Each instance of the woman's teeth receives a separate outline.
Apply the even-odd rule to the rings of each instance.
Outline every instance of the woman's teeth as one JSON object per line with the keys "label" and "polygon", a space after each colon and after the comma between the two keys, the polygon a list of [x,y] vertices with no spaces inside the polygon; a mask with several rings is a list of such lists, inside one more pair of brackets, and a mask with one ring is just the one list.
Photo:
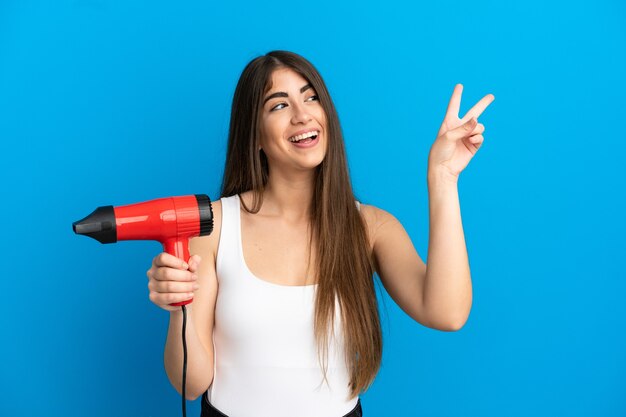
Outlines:
{"label": "woman's teeth", "polygon": [[309,138],[315,139],[319,132],[315,131],[311,131],[313,132],[308,132],[304,134],[291,137],[288,140],[291,142],[298,142],[304,139]]}

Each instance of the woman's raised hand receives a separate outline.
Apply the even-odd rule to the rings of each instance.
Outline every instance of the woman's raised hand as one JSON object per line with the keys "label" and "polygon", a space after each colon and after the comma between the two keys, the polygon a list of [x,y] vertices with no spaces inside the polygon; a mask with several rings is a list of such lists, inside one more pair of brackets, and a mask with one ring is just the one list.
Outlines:
{"label": "woman's raised hand", "polygon": [[191,256],[188,263],[183,262],[182,260],[168,253],[162,252],[153,259],[151,268],[147,271],[149,295],[150,300],[158,306],[168,311],[175,311],[181,308],[177,306],[172,306],[169,304],[185,301],[193,298],[195,292],[199,287],[197,283],[197,271],[201,260],[200,256],[196,255]]}
{"label": "woman's raised hand", "polygon": [[471,159],[480,147],[484,139],[483,134],[485,128],[483,124],[478,123],[477,119],[495,98],[492,94],[486,95],[467,112],[463,118],[459,118],[459,111],[463,85],[457,84],[450,99],[445,117],[429,153],[428,168],[428,176],[442,172],[448,177],[456,181],[460,173],[468,164]]}

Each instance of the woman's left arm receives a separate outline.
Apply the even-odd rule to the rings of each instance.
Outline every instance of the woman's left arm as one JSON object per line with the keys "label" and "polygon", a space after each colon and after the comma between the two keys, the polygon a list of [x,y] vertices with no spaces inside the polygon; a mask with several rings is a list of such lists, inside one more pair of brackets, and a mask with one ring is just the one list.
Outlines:
{"label": "woman's left arm", "polygon": [[458,114],[463,86],[457,83],[451,98],[446,115],[429,155],[428,166],[429,215],[430,226],[427,264],[423,263],[402,225],[390,214],[379,209],[371,208],[376,213],[370,217],[375,225],[372,235],[375,266],[383,284],[390,295],[402,309],[414,319],[428,327],[449,331],[459,330],[466,323],[472,304],[472,289],[469,264],[462,225],[458,189],[458,176],[480,147],[483,141],[484,126],[477,121],[478,117],[495,98],[491,93],[484,97],[460,120]]}
{"label": "woman's left arm", "polygon": [[429,193],[430,219],[430,232],[427,265],[419,256],[408,234],[402,225],[392,214],[370,205],[361,205],[361,212],[372,226],[370,234],[373,244],[374,267],[389,295],[402,310],[413,319],[426,327],[446,331],[456,331],[463,326],[469,314],[472,295],[470,275],[460,216],[458,194],[454,188],[447,185],[431,186]]}

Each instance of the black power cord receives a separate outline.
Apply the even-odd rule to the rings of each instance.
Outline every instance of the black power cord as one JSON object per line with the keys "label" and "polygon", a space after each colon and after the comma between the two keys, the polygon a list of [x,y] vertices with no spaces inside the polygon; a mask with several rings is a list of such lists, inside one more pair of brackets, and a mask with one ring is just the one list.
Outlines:
{"label": "black power cord", "polygon": [[186,381],[187,359],[186,332],[186,325],[187,313],[185,305],[182,305],[183,318],[182,331],[183,353],[183,359],[182,382],[182,413],[183,417],[186,417]]}

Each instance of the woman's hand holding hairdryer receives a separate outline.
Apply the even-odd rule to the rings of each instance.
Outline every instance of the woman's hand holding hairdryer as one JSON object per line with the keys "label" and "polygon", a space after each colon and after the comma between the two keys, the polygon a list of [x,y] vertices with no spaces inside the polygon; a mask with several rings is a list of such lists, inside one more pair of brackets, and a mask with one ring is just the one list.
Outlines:
{"label": "woman's hand holding hairdryer", "polygon": [[148,280],[149,298],[156,305],[168,311],[179,311],[180,307],[170,305],[188,300],[194,298],[194,292],[200,287],[197,283],[197,272],[201,260],[200,256],[196,255],[190,256],[188,264],[177,257],[166,252],[162,252],[153,259],[152,266],[147,272]]}

